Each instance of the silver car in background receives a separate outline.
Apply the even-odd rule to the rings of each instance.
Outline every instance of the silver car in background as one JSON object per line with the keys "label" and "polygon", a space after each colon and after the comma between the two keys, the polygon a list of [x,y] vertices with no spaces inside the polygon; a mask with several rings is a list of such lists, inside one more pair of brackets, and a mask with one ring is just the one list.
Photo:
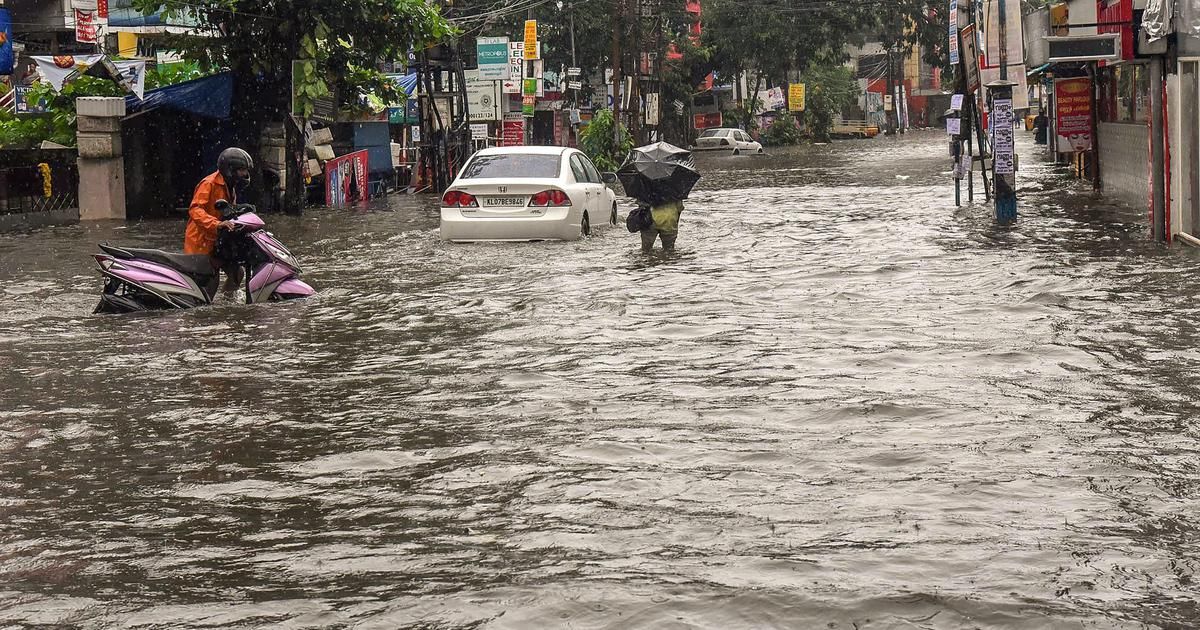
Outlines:
{"label": "silver car in background", "polygon": [[763,154],[764,150],[761,144],[753,139],[744,131],[734,128],[716,128],[703,131],[690,150],[697,151],[731,151],[734,156],[744,153]]}
{"label": "silver car in background", "polygon": [[441,203],[440,235],[443,240],[459,242],[484,241],[574,240],[590,235],[596,227],[617,222],[616,194],[606,185],[616,181],[615,174],[599,172],[585,154],[573,148],[528,146],[484,149],[472,155],[444,194]]}

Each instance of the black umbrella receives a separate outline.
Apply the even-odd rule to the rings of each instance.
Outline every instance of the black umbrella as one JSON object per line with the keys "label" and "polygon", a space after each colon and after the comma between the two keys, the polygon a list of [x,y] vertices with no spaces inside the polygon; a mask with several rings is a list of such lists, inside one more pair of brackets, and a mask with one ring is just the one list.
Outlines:
{"label": "black umbrella", "polygon": [[637,148],[631,151],[629,158],[617,173],[625,189],[627,195],[651,205],[657,205],[666,202],[686,199],[701,176],[694,168],[691,152],[666,143],[660,142],[655,144]]}

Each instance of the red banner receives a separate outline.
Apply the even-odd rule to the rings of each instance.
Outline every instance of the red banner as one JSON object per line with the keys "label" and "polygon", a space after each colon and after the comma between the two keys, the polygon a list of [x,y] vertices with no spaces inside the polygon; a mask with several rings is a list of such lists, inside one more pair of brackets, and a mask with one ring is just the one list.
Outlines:
{"label": "red banner", "polygon": [[1090,78],[1055,79],[1056,148],[1059,153],[1068,153],[1088,151],[1092,149],[1092,86]]}
{"label": "red banner", "polygon": [[369,199],[368,182],[368,153],[365,149],[334,158],[325,163],[326,205],[333,207],[340,207],[353,203],[363,202]]}
{"label": "red banner", "polygon": [[103,20],[107,20],[109,17],[109,4],[108,0],[97,0],[97,17]]}
{"label": "red banner", "polygon": [[76,9],[74,11],[76,31],[76,40],[80,43],[87,43],[92,44],[97,43],[97,33],[96,16],[95,12]]}
{"label": "red banner", "polygon": [[717,113],[701,114],[694,114],[694,128],[698,130],[721,127],[722,123],[722,116],[718,111]]}

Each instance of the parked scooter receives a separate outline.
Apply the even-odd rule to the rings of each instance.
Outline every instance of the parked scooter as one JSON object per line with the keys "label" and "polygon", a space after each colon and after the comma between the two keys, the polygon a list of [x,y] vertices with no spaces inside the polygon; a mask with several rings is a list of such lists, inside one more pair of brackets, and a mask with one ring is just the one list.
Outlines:
{"label": "parked scooter", "polygon": [[[94,255],[105,281],[103,293],[94,313],[123,313],[167,309],[184,309],[211,304],[218,290],[219,271],[213,268],[210,256],[172,253],[154,249],[124,248],[100,244],[104,254]],[[287,248],[265,229],[265,223],[248,204],[233,206],[224,201],[217,201],[222,220],[232,221],[236,229],[220,231],[216,245],[217,258],[243,268],[246,303],[295,299],[314,295],[314,289],[299,279],[302,268]]]}

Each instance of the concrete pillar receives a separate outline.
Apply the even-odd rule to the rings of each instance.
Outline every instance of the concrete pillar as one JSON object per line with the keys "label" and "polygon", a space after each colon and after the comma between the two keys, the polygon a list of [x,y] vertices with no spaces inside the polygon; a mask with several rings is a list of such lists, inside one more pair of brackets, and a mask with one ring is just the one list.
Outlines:
{"label": "concrete pillar", "polygon": [[1166,201],[1166,170],[1163,100],[1164,78],[1164,58],[1159,56],[1153,56],[1148,67],[1150,74],[1150,139],[1151,199],[1152,231],[1155,240],[1165,242],[1169,241]]}
{"label": "concrete pillar", "polygon": [[118,97],[81,97],[76,100],[77,112],[77,134],[79,181],[79,206],[81,220],[126,219],[125,177],[121,135],[121,120],[125,115],[125,99]]}

